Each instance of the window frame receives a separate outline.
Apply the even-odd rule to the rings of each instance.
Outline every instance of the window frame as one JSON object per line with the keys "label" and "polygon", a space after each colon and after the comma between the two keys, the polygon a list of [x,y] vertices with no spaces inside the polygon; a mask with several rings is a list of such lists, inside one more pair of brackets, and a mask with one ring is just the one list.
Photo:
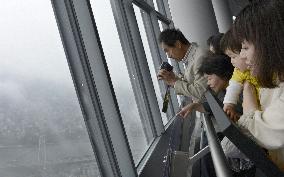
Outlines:
{"label": "window frame", "polygon": [[[156,12],[150,5],[146,6],[147,5],[141,5],[141,1],[138,5],[136,2],[132,2],[139,8],[140,8],[142,19],[144,24],[145,29],[149,46],[151,53],[154,65],[155,68],[159,68],[161,63],[167,61],[167,58],[164,52],[159,46],[158,39],[159,33],[160,35],[160,30],[158,22],[158,17],[156,16]],[[169,120],[176,115],[174,113],[178,111],[178,103],[177,98],[173,90],[171,88],[170,92],[171,100],[170,98],[169,108],[167,114],[168,121]],[[159,82],[159,87],[162,95],[160,96],[163,98],[166,91],[167,85],[163,82]],[[166,24],[166,28],[168,28],[170,24]],[[146,13],[142,13],[141,9],[142,10]],[[145,8],[151,8],[146,10],[145,9]],[[156,71],[156,74],[158,74],[158,71]],[[154,40],[151,39],[156,39]]]}
{"label": "window frame", "polygon": [[[101,175],[111,177],[124,176],[135,177],[147,171],[149,159],[159,160],[163,156],[162,152],[168,147],[162,145],[168,141],[169,135],[169,128],[174,118],[169,120],[168,124],[164,127],[150,74],[142,41],[132,4],[133,0],[118,1],[116,0],[110,0],[112,9],[126,62],[129,75],[135,77],[130,77],[135,96],[142,119],[143,124],[148,130],[146,136],[155,138],[153,142],[149,142],[150,146],[136,168],[124,128],[121,116],[107,67],[91,7],[89,0],[51,0],[53,7],[65,52],[76,91],[83,114],[91,142]],[[146,29],[147,36],[156,39],[159,33],[158,19],[167,24],[165,28],[173,27],[168,6],[163,13],[167,15],[158,12],[145,1],[142,2],[142,6],[150,9],[149,16],[143,17],[150,27]],[[150,48],[152,48],[151,55],[158,59],[167,60],[166,56],[158,46],[157,40],[148,40],[152,42]],[[172,110],[178,110],[178,102],[175,103]],[[155,163],[150,162],[151,169]],[[163,0],[159,6],[168,0]],[[177,62],[175,68],[179,69]],[[172,94],[175,98],[171,99],[176,99],[176,95]],[[155,173],[162,173],[160,170]],[[163,83],[161,87],[166,87]],[[159,61],[155,61],[156,65]]]}
{"label": "window frame", "polygon": [[71,74],[82,111],[96,159],[100,170],[101,176],[116,177],[125,176],[134,177],[138,176],[136,170],[128,142],[126,136],[114,91],[107,68],[106,62],[103,53],[94,19],[91,11],[91,7],[88,0],[82,0],[78,1],[74,0],[51,0],[53,7],[60,34],[69,66]]}
{"label": "window frame", "polygon": [[136,21],[135,14],[134,10],[132,6],[132,0],[127,0],[123,2],[115,0],[110,0],[112,9],[120,40],[125,58],[129,75],[135,77],[130,77],[131,82],[134,92],[139,111],[143,115],[141,116],[144,127],[151,128],[152,132],[148,131],[145,132],[146,136],[151,137],[155,137],[159,136],[164,132],[164,128],[155,92],[147,62],[145,52],[143,46],[142,40],[140,36],[138,25]]}

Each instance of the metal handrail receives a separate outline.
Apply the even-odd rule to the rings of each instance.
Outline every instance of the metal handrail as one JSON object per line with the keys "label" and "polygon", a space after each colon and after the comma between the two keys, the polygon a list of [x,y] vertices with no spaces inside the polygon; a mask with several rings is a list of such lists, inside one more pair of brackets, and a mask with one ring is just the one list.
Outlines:
{"label": "metal handrail", "polygon": [[232,174],[228,164],[224,153],[221,146],[220,141],[219,141],[212,122],[211,118],[207,115],[203,114],[202,117],[202,119],[206,133],[208,141],[214,166],[217,177],[232,177]]}
{"label": "metal handrail", "polygon": [[[238,126],[228,118],[226,114],[223,110],[219,101],[216,97],[213,96],[212,92],[213,91],[209,89],[205,94],[205,97],[215,118],[218,125],[218,127],[227,138],[243,153],[252,161],[254,162],[255,166],[261,170],[264,174],[268,176],[279,177],[283,177],[284,173],[280,171],[280,170],[268,157],[264,150],[251,139],[249,138],[239,130]],[[207,135],[209,134],[211,133],[207,133]],[[214,154],[213,152],[212,155]]]}

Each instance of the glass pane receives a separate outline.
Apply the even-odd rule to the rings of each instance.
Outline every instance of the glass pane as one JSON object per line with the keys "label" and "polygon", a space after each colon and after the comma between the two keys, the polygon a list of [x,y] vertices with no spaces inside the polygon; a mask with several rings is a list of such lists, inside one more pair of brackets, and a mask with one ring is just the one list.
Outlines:
{"label": "glass pane", "polygon": [[[152,79],[153,85],[154,83],[154,88],[156,93],[156,97],[157,97],[160,110],[162,116],[163,124],[165,125],[168,121],[166,114],[162,112],[163,98],[162,98],[157,77],[156,71],[160,70],[159,69],[154,67],[153,59],[151,55],[151,50],[150,52],[149,44],[147,38],[145,29],[140,11],[140,8],[135,5],[133,5],[137,21],[139,29],[143,44],[146,56],[150,71]],[[141,11],[144,13],[147,13],[143,11]]]}
{"label": "glass pane", "polygon": [[134,95],[127,69],[126,64],[123,53],[114,19],[109,1],[92,0],[91,3],[100,38],[101,40],[110,74],[114,89],[118,102],[124,125],[126,132],[134,158],[136,165],[146,151],[148,147],[144,131],[142,125]]}
{"label": "glass pane", "polygon": [[99,171],[87,132],[73,84],[52,8],[50,1],[42,0],[10,0],[1,2],[0,11],[0,23],[3,24],[0,29],[0,91],[0,176],[7,177],[55,177],[100,176]]}
{"label": "glass pane", "polygon": [[159,25],[160,31],[163,31],[163,26],[161,21],[159,20],[158,19],[158,23]]}
{"label": "glass pane", "polygon": [[158,9],[157,1],[155,0],[153,0],[154,6],[156,11],[160,11]]}

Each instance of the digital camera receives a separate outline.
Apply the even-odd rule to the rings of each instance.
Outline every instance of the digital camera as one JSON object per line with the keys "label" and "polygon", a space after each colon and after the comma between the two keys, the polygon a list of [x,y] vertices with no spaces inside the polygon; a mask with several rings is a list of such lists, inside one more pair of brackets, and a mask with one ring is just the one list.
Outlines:
{"label": "digital camera", "polygon": [[163,62],[160,67],[160,69],[164,69],[170,72],[171,71],[173,70],[173,66],[172,66],[167,62]]}

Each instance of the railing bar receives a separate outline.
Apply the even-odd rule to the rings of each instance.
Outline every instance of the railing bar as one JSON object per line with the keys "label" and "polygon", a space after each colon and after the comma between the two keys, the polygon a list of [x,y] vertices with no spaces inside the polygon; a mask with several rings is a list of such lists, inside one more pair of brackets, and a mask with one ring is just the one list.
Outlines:
{"label": "railing bar", "polygon": [[213,124],[210,118],[204,115],[202,117],[204,126],[206,133],[210,149],[213,162],[217,177],[232,177],[232,175],[228,164],[226,160],[226,158],[216,134]]}
{"label": "railing bar", "polygon": [[191,157],[189,158],[189,162],[192,164],[201,158],[205,155],[210,152],[210,150],[209,146],[207,146],[205,147]]}

